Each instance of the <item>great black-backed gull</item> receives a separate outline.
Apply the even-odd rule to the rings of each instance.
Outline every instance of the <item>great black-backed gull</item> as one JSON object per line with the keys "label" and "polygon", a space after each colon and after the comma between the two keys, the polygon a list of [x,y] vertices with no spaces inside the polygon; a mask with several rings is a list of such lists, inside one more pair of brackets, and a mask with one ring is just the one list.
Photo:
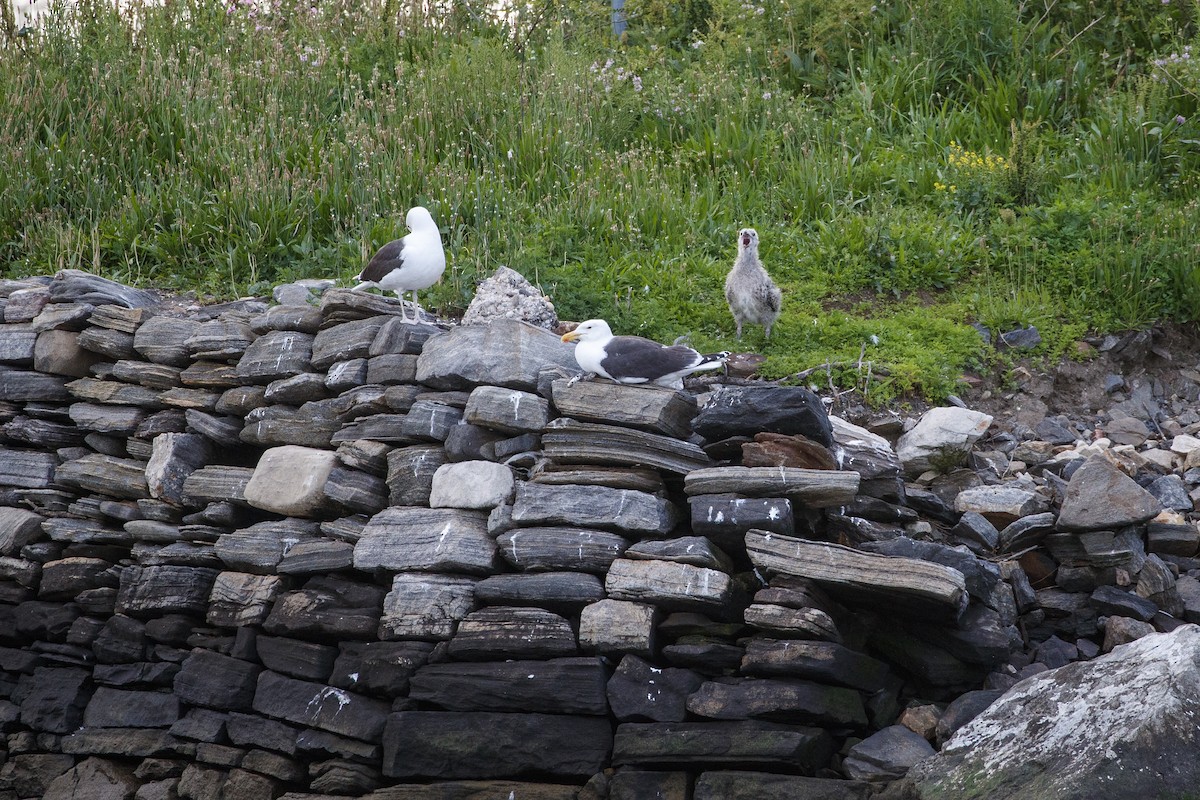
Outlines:
{"label": "great black-backed gull", "polygon": [[601,319],[592,319],[579,324],[577,328],[561,337],[563,342],[576,341],[575,360],[584,371],[624,384],[653,384],[681,390],[683,377],[698,371],[720,369],[729,353],[702,354],[688,346],[678,344],[669,346],[641,337],[633,336],[614,336],[608,323]]}
{"label": "great black-backed gull", "polygon": [[739,247],[737,257],[725,283],[725,296],[736,323],[737,339],[741,340],[743,324],[751,323],[764,325],[766,338],[770,336],[772,326],[780,315],[782,297],[781,292],[762,266],[758,256],[758,234],[753,228],[744,228],[738,232]]}
{"label": "great black-backed gull", "polygon": [[[406,224],[411,232],[402,238],[390,242],[379,249],[362,272],[354,279],[362,282],[353,289],[358,290],[373,287],[395,292],[401,303],[401,316],[404,323],[419,323],[421,310],[418,302],[417,291],[432,286],[439,281],[447,265],[439,230],[427,208],[416,206],[407,211]],[[415,317],[410,320],[405,313],[403,295],[404,291],[411,291]]]}

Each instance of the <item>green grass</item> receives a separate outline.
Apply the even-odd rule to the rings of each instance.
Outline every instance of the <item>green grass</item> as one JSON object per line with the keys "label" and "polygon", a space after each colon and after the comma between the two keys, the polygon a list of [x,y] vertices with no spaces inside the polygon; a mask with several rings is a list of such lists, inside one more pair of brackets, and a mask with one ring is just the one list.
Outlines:
{"label": "green grass", "polygon": [[444,281],[421,298],[448,316],[466,308],[477,281],[506,264],[541,286],[566,320],[605,316],[616,330],[669,341],[686,332],[700,349],[738,348],[721,291],[740,226],[759,229],[764,263],[785,291],[785,311],[770,342],[752,329],[741,346],[764,352],[766,376],[857,388],[877,403],[918,391],[936,400],[954,391],[962,372],[990,358],[969,322],[998,327],[1037,324],[1046,356],[1060,355],[1080,334],[1197,317],[1200,306],[1200,69],[1190,57],[1198,6],[1183,0],[1024,6],[998,0],[868,3],[629,0],[630,30],[622,42],[609,38],[605,3],[549,0],[510,20],[469,2],[439,19],[419,17],[408,3],[219,2],[194,0],[116,12],[103,0],[86,0],[30,32],[5,36],[0,68],[0,271],[18,277],[78,266],[129,283],[221,297],[267,293],[274,283],[305,277],[333,277],[346,284],[376,247],[401,234],[407,207],[426,204],[443,230],[451,266]]}

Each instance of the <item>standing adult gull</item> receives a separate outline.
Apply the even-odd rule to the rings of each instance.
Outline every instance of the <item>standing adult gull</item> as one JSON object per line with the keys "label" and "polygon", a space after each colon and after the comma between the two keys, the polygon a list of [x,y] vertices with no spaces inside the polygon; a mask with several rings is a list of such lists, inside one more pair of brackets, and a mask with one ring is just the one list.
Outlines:
{"label": "standing adult gull", "polygon": [[739,246],[738,255],[725,283],[725,296],[736,323],[737,339],[741,340],[743,325],[747,323],[762,324],[769,339],[772,326],[780,315],[782,294],[763,267],[758,256],[758,234],[753,228],[744,228],[738,232]]}
{"label": "standing adult gull", "polygon": [[584,371],[624,384],[652,384],[681,390],[683,377],[698,371],[720,369],[729,353],[702,354],[685,345],[665,345],[642,337],[632,336],[614,336],[608,323],[601,319],[592,319],[581,323],[572,331],[561,336],[563,342],[577,342],[574,355],[577,362]]}
{"label": "standing adult gull", "polygon": [[[379,249],[355,280],[362,281],[353,289],[360,290],[372,287],[395,292],[401,303],[401,316],[403,323],[419,324],[421,309],[418,302],[417,291],[430,287],[439,281],[445,269],[446,261],[439,229],[427,208],[416,206],[407,211],[406,224],[411,232],[403,238],[391,241]],[[411,290],[415,316],[410,321],[405,312],[403,294]]]}

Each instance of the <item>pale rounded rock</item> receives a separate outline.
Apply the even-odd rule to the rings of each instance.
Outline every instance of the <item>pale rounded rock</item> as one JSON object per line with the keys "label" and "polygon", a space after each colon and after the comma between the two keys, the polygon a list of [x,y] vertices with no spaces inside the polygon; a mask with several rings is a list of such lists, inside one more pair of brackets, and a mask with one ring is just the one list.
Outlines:
{"label": "pale rounded rock", "polygon": [[253,507],[289,516],[308,516],[328,502],[323,488],[331,472],[339,464],[336,454],[330,451],[294,445],[286,445],[269,449],[263,453],[245,489],[245,499]]}
{"label": "pale rounded rock", "polygon": [[505,502],[512,494],[515,482],[511,469],[504,465],[486,461],[467,461],[443,464],[434,472],[429,504],[433,508],[491,509]]}

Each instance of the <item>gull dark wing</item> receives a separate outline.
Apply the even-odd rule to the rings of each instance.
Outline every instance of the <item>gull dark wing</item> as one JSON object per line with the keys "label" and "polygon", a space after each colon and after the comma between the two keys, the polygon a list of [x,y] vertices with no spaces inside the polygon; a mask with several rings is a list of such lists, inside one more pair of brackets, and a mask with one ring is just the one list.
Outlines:
{"label": "gull dark wing", "polygon": [[600,365],[615,379],[625,381],[640,379],[650,381],[684,369],[696,363],[699,357],[695,350],[681,345],[667,347],[642,337],[616,336],[605,345],[605,356]]}
{"label": "gull dark wing", "polygon": [[377,251],[361,274],[361,280],[375,282],[380,280],[392,271],[403,266],[405,242],[399,239],[390,242],[382,247]]}

